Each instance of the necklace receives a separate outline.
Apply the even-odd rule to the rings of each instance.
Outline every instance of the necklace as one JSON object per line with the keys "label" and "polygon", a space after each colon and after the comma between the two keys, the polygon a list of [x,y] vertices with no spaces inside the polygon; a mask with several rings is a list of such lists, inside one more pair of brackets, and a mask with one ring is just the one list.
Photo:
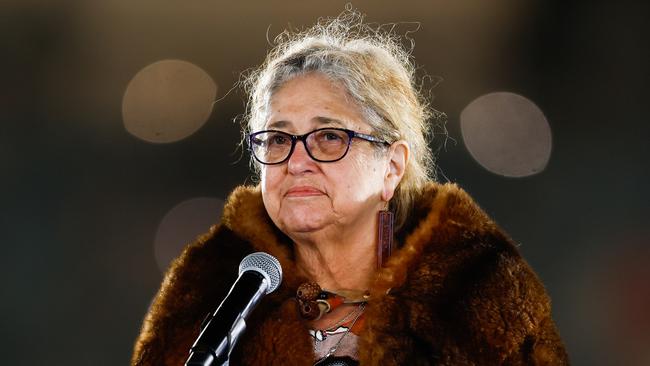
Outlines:
{"label": "necklace", "polygon": [[349,314],[356,313],[352,322],[343,335],[339,339],[334,346],[330,347],[330,348],[323,358],[315,364],[317,365],[329,357],[335,354],[342,342],[349,333],[354,326],[357,321],[363,313],[366,305],[364,301],[358,308],[358,310],[355,310]]}
{"label": "necklace", "polygon": [[337,290],[339,291],[323,290],[316,282],[308,282],[299,286],[296,293],[296,298],[298,302],[301,315],[305,318],[311,320],[319,320],[324,314],[329,312],[342,304],[359,304],[367,302],[370,294],[366,291],[350,290]]}
{"label": "necklace", "polygon": [[365,304],[366,303],[362,303],[362,304],[356,307],[342,318],[338,321],[332,325],[324,329],[327,331],[333,331],[350,320],[351,319],[363,312]]}

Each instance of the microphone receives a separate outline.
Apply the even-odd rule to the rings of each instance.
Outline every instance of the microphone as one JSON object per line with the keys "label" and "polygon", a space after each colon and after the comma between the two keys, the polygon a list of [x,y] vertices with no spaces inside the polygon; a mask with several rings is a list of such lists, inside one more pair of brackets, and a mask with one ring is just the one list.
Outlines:
{"label": "microphone", "polygon": [[245,321],[264,295],[268,294],[276,290],[282,281],[282,270],[279,262],[275,257],[263,252],[258,252],[247,255],[239,264],[239,276],[222,302],[214,313],[203,321],[200,334],[190,349],[190,356],[184,365],[189,366],[208,366],[228,364],[229,355],[237,341],[246,329]]}

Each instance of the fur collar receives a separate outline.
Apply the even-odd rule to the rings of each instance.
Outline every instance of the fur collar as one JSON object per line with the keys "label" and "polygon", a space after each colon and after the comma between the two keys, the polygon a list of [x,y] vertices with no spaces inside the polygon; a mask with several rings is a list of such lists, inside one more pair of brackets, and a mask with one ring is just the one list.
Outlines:
{"label": "fur collar", "polygon": [[[413,217],[405,225],[406,234],[400,235],[403,243],[386,264],[371,291],[377,296],[390,288],[402,286],[406,278],[406,273],[414,261],[428,244],[436,242],[440,245],[451,242],[466,233],[482,234],[499,231],[496,226],[472,200],[466,193],[454,184],[439,185],[431,183],[423,192],[418,202],[419,206],[415,208]],[[259,187],[240,186],[233,191],[224,209],[222,223],[246,241],[251,244],[255,251],[265,251],[277,257],[286,273],[284,280],[289,287],[296,288],[299,284],[294,277],[295,265],[290,240],[273,225],[264,207]]]}
{"label": "fur collar", "polygon": [[[550,317],[550,303],[539,280],[518,253],[511,241],[485,214],[466,193],[453,184],[440,185],[432,182],[425,189],[397,241],[399,247],[379,272],[370,290],[371,300],[366,309],[366,325],[360,337],[359,349],[361,365],[390,364],[500,364],[519,357],[565,363],[566,355]],[[230,195],[221,222],[187,249],[172,265],[145,321],[133,358],[134,365],[182,364],[187,356],[187,351],[196,336],[201,319],[224,297],[235,278],[237,265],[243,256],[254,251],[265,251],[278,258],[283,268],[284,280],[279,290],[265,298],[248,322],[248,331],[233,355],[233,364],[278,365],[282,364],[311,365],[314,359],[311,341],[292,298],[298,285],[307,279],[297,277],[291,241],[273,225],[264,208],[259,187],[239,187]],[[540,338],[533,335],[546,334]]]}

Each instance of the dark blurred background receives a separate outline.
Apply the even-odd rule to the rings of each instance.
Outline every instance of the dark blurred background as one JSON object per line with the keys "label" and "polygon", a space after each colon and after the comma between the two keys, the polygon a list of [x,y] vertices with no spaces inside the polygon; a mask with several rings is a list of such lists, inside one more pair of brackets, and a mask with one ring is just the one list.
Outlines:
{"label": "dark blurred background", "polygon": [[[259,2],[128,0],[82,1],[4,0],[0,5],[0,244],[0,343],[2,364],[126,365],[145,312],[160,283],[164,269],[184,244],[219,219],[223,201],[235,186],[250,181],[246,152],[238,150],[239,125],[232,121],[244,111],[245,94],[235,86],[242,72],[261,63],[273,37],[287,27],[299,29],[314,23],[318,17],[339,15],[345,8],[345,1],[307,1]],[[430,1],[353,1],[368,23],[397,23],[395,31],[416,41],[413,56],[433,96],[432,106],[447,114],[448,139],[437,128],[433,146],[439,150],[439,179],[460,184],[509,232],[545,284],[553,300],[554,316],[574,365],[650,365],[650,256],[648,138],[648,13],[643,1],[595,2],[494,0]]]}

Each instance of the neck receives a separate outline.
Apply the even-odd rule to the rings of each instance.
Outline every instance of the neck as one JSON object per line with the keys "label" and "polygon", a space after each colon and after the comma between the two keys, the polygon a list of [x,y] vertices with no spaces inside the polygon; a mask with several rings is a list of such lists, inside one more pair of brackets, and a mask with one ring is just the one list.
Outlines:
{"label": "neck", "polygon": [[369,287],[376,268],[376,257],[377,223],[375,219],[368,222],[365,230],[356,229],[346,233],[333,234],[324,232],[311,234],[307,236],[294,239],[297,268],[311,280],[317,282],[323,289],[334,290],[348,289],[353,290],[364,290]]}

